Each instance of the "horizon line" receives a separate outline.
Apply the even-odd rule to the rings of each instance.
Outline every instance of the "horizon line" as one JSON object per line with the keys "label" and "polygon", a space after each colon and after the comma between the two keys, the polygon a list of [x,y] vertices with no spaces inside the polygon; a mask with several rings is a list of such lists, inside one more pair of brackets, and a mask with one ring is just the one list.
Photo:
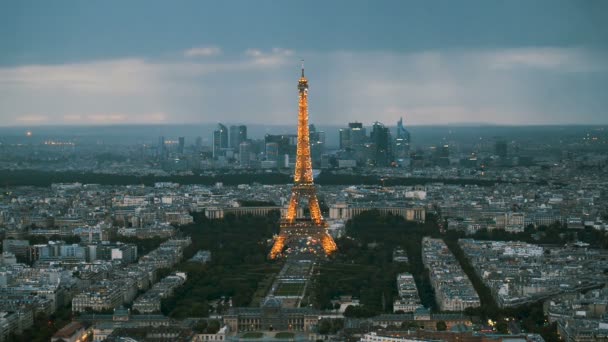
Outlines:
{"label": "horizon line", "polygon": [[[37,124],[29,125],[25,124],[13,125],[0,125],[0,129],[9,128],[34,128],[57,127],[105,127],[128,126],[176,126],[199,125],[214,125],[218,124],[229,125],[241,125],[264,126],[272,127],[283,126],[291,126],[294,124],[269,124],[255,123],[233,122],[185,122],[183,123],[119,123],[97,124],[70,124],[66,123],[60,124]],[[461,127],[537,127],[541,126],[548,127],[573,126],[607,126],[608,122],[604,123],[507,123],[460,122],[453,123],[421,124],[409,124],[404,127],[431,127],[435,126],[442,127],[450,126]],[[328,124],[312,123],[313,125],[324,126],[334,126],[338,127],[342,126],[346,127],[350,123],[361,121],[347,121],[343,124],[332,123]],[[385,126],[395,126],[398,124],[389,125],[379,122]],[[363,126],[373,126],[374,122],[367,124]]]}

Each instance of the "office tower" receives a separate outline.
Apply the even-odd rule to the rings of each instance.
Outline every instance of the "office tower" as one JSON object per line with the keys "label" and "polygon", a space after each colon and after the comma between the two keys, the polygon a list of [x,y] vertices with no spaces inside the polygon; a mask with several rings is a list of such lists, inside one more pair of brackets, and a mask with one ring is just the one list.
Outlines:
{"label": "office tower", "polygon": [[350,129],[345,128],[341,128],[340,130],[339,128],[339,148],[342,150],[350,149],[351,147],[350,133]]}
{"label": "office tower", "polygon": [[265,143],[265,150],[266,160],[271,161],[278,162],[279,158],[279,147],[278,143],[274,142],[267,142],[269,143]]}
{"label": "office tower", "polygon": [[397,128],[396,137],[394,143],[395,147],[394,150],[395,158],[402,161],[409,156],[410,144],[410,134],[408,130],[403,126],[403,120],[401,117],[397,124]]}
{"label": "office tower", "polygon": [[401,117],[397,123],[397,131],[396,138],[400,138],[405,140],[409,143],[410,138],[410,134],[408,130],[404,127],[403,122],[403,118]]}
{"label": "office tower", "polygon": [[279,167],[288,167],[289,163],[282,162],[286,159],[286,155],[288,160],[295,159],[296,152],[297,148],[298,136],[293,134],[273,135],[267,134],[264,140],[265,144],[272,143],[277,143],[278,161]]}
{"label": "office tower", "polygon": [[251,145],[248,141],[244,141],[239,144],[239,164],[243,167],[247,167],[250,165],[251,157]]}
{"label": "office tower", "polygon": [[353,123],[349,123],[350,138],[350,142],[351,148],[355,148],[365,143],[366,137],[366,129],[364,128],[362,123],[358,122],[351,122]]}
{"label": "office tower", "polygon": [[440,158],[449,158],[450,152],[449,147],[450,146],[446,144],[442,146],[439,151],[440,155],[439,154]]}
{"label": "office tower", "polygon": [[339,130],[339,145],[340,149],[344,150],[348,150],[355,149],[365,143],[366,137],[366,131],[362,123],[358,122],[353,122],[348,124],[348,128],[343,128]]}
{"label": "office tower", "polygon": [[324,152],[325,142],[325,131],[317,131],[315,126],[312,124],[309,125],[311,152],[312,160],[315,165],[319,165],[321,160],[321,156]]}
{"label": "office tower", "polygon": [[202,144],[203,140],[201,136],[197,137],[195,142],[196,150],[199,151],[202,149]]}
{"label": "office tower", "polygon": [[379,122],[375,122],[373,125],[371,134],[370,141],[374,146],[371,152],[371,156],[376,166],[386,166],[392,161],[391,140],[390,133],[389,129]]}
{"label": "office tower", "polygon": [[235,149],[235,150],[239,148],[241,143],[247,140],[247,126],[243,125],[231,125],[230,128],[229,147]]}
{"label": "office tower", "polygon": [[240,126],[231,125],[229,129],[229,147],[237,150],[241,147],[239,146],[241,142],[242,141],[239,141],[238,127]]}
{"label": "office tower", "polygon": [[449,145],[445,144],[437,150],[438,158],[438,165],[443,166],[449,166],[450,162],[449,158],[450,154],[450,152]]}
{"label": "office tower", "polygon": [[185,141],[185,137],[179,137],[178,140],[178,152],[179,154],[183,154],[184,153]]}
{"label": "office tower", "polygon": [[159,138],[157,150],[157,155],[158,159],[162,159],[161,160],[165,158],[166,154],[165,138],[164,136],[160,136]]}
{"label": "office tower", "polygon": [[[313,181],[312,164],[310,149],[310,135],[308,123],[308,106],[307,102],[308,90],[308,82],[304,75],[304,67],[298,83],[299,97],[298,131],[296,164],[294,174],[294,184],[288,209],[281,221],[280,232],[274,243],[269,255],[270,258],[275,258],[281,255],[286,246],[293,245],[297,251],[304,249],[310,252],[328,255],[336,251],[337,247],[333,239],[327,232],[327,225],[322,216]],[[298,206],[303,200],[307,200],[311,218],[305,219],[297,218]]]}
{"label": "office tower", "polygon": [[217,129],[213,133],[213,158],[217,158],[223,154],[223,149],[228,148],[228,131],[226,127],[222,123],[218,123]]}

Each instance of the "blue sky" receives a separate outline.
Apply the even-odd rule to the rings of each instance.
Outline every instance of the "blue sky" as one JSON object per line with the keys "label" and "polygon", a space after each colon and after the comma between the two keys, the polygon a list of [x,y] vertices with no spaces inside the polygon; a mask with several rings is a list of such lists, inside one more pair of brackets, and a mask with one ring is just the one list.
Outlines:
{"label": "blue sky", "polygon": [[608,86],[608,1],[474,1],[148,1],[4,1],[0,3],[0,125],[97,124],[227,122],[291,124],[295,122],[299,59],[304,58],[311,86],[310,97],[311,121],[324,124],[340,124],[356,120],[368,123],[377,120],[392,125],[402,115],[409,124],[482,123],[513,124],[607,124]]}

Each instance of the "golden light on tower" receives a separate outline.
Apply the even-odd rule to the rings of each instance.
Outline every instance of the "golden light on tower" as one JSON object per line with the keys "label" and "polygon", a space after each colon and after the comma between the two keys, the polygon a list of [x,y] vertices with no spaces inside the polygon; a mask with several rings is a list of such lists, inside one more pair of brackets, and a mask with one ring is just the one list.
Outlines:
{"label": "golden light on tower", "polygon": [[[322,216],[313,180],[312,164],[310,146],[308,107],[308,81],[304,74],[304,67],[302,66],[301,76],[298,82],[299,99],[297,151],[292,193],[288,208],[285,216],[282,220],[280,233],[277,237],[269,254],[269,258],[275,258],[280,255],[287,244],[291,241],[304,238],[311,238],[319,242],[326,256],[336,251],[337,247],[333,239],[327,232],[327,225]],[[310,213],[310,220],[298,219],[297,214],[299,205],[302,198],[307,199]]]}

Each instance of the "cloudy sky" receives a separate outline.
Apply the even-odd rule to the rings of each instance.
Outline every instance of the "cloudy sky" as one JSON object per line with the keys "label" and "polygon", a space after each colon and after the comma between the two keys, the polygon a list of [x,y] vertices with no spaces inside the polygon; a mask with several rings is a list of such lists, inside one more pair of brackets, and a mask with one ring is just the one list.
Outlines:
{"label": "cloudy sky", "polygon": [[499,124],[608,124],[608,1],[513,0],[509,1],[315,1],[22,1],[0,1],[0,126],[160,123],[295,123],[297,112],[297,79],[302,58],[310,81],[310,121],[322,124],[343,124],[354,120],[370,123],[377,120],[392,125],[402,115],[408,124],[494,123]]}

